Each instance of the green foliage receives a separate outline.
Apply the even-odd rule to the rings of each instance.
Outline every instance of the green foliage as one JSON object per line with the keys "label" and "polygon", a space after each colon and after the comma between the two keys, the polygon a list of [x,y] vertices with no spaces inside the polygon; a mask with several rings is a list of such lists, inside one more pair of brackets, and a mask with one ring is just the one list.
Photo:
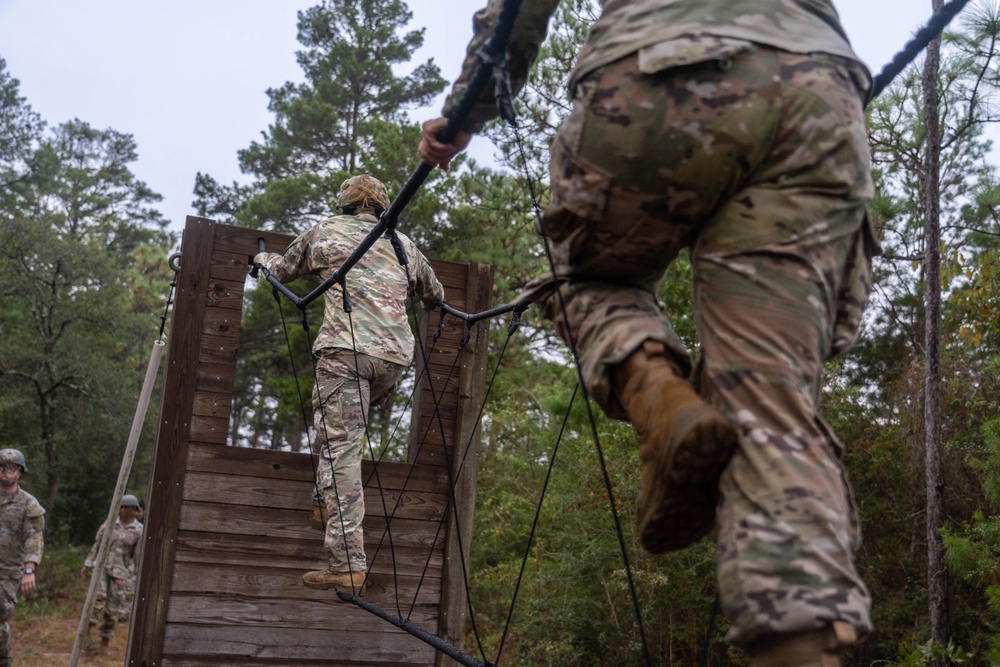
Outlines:
{"label": "green foliage", "polygon": [[942,664],[957,665],[966,664],[973,656],[951,642],[944,646],[929,640],[922,644],[912,645],[906,642],[901,642],[898,649],[899,653],[898,662],[879,661],[879,664],[886,664],[898,667],[927,667],[931,665]]}
{"label": "green foliage", "polygon": [[[628,578],[587,410],[579,393],[571,403],[575,377],[573,369],[553,362],[547,370],[549,384],[496,397],[490,403],[490,419],[484,421],[473,555],[472,594],[476,611],[476,628],[490,658],[498,648],[515,591],[519,590],[501,658],[509,664],[556,665],[643,664],[642,643],[631,592],[634,585],[653,664],[694,664],[707,632],[714,591],[714,550],[709,542],[667,557],[651,558],[637,549],[632,520],[638,481],[638,456],[631,427],[594,415],[631,571],[632,585]],[[713,629],[713,652],[724,652],[724,624]],[[529,539],[537,511],[539,523],[529,549]],[[545,478],[554,456],[552,476],[545,489]]]}
{"label": "green foliage", "polygon": [[981,430],[982,446],[977,457],[970,460],[969,464],[982,473],[982,505],[976,509],[968,521],[945,532],[946,564],[955,577],[971,589],[972,594],[982,596],[991,618],[983,619],[990,635],[988,650],[992,664],[1000,663],[1000,416],[984,424]]}
{"label": "green foliage", "polygon": [[156,322],[150,311],[164,302],[168,276],[164,248],[174,242],[161,215],[151,206],[161,199],[129,171],[138,154],[133,137],[111,130],[98,130],[78,119],[49,130],[17,93],[17,83],[0,64],[0,131],[13,140],[3,148],[2,177],[9,187],[1,188],[3,203],[0,228],[0,270],[5,278],[0,291],[0,378],[0,438],[25,452],[32,474],[23,483],[47,507],[50,542],[91,540],[93,527],[104,515],[124,448]]}
{"label": "green foliage", "polygon": [[382,146],[413,146],[416,128],[406,123],[404,110],[425,105],[446,85],[433,61],[417,65],[406,76],[395,72],[423,43],[423,30],[403,31],[413,15],[402,0],[323,0],[320,4],[299,13],[298,40],[305,48],[296,54],[306,80],[300,84],[289,83],[267,92],[275,119],[262,140],[239,152],[240,169],[255,178],[251,186],[223,186],[206,174],[198,174],[195,184],[199,214],[255,228],[269,227],[284,232],[301,231],[317,217],[333,213],[340,181],[363,170],[370,171],[396,191],[402,166],[415,167],[417,158],[412,148],[388,154]]}

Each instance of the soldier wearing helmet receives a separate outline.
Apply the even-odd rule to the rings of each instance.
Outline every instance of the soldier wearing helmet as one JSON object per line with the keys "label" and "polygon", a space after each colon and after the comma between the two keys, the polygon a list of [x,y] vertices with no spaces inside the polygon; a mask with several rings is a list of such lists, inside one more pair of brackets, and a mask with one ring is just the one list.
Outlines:
{"label": "soldier wearing helmet", "polygon": [[45,511],[33,496],[19,487],[19,479],[29,471],[24,456],[18,449],[6,448],[0,450],[0,667],[11,667],[13,660],[8,621],[13,614],[18,595],[28,596],[35,590],[36,584],[35,570],[41,561],[44,546],[43,537]]}
{"label": "soldier wearing helmet", "polygon": [[[89,652],[107,651],[119,618],[128,618],[132,601],[129,591],[133,592],[137,573],[143,528],[143,524],[137,520],[141,509],[140,503],[136,495],[126,494],[121,497],[118,517],[113,528],[106,562],[100,578],[100,584],[90,620],[85,646]],[[86,579],[88,570],[94,568],[105,527],[103,523],[98,530],[95,541],[80,572],[82,578]],[[97,645],[90,634],[93,628],[99,625],[101,644]]]}
{"label": "soldier wearing helmet", "polygon": [[[317,471],[314,525],[324,529],[329,558],[326,569],[305,573],[303,583],[308,587],[323,590],[331,588],[349,593],[359,592],[366,578],[367,563],[363,545],[364,498],[360,471],[368,406],[389,395],[414,356],[414,337],[407,317],[407,296],[416,295],[428,310],[437,307],[444,299],[444,290],[426,258],[407,236],[394,232],[409,263],[402,265],[389,239],[379,238],[346,275],[344,282],[326,291],[324,320],[313,346],[317,379],[313,394],[314,418],[320,444],[320,460]],[[390,204],[386,186],[371,175],[364,174],[345,179],[340,188],[336,203],[344,214],[328,218],[294,240],[283,254],[260,253],[253,260],[284,283],[309,274],[328,279],[371,233],[380,215]],[[353,312],[345,313],[343,289],[347,290]]]}
{"label": "soldier wearing helmet", "polygon": [[368,174],[363,174],[346,179],[342,184],[338,194],[337,205],[346,215],[354,215],[358,209],[372,209],[378,216],[385,210],[389,208],[390,203],[386,186],[381,182]]}

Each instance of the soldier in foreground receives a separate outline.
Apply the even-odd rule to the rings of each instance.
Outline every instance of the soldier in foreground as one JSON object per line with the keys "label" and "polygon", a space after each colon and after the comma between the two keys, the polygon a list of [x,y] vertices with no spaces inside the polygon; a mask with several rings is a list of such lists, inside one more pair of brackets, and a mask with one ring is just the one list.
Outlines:
{"label": "soldier in foreground", "polygon": [[[330,555],[326,569],[305,573],[302,583],[309,588],[350,593],[360,592],[368,574],[362,528],[364,502],[361,472],[368,407],[389,394],[414,357],[414,340],[407,316],[406,301],[409,293],[417,295],[428,310],[436,307],[444,300],[444,290],[428,261],[407,236],[397,233],[410,267],[402,267],[389,240],[380,238],[348,273],[345,282],[354,311],[345,313],[342,286],[336,285],[325,292],[324,320],[313,346],[317,379],[313,395],[314,417],[320,452],[316,486],[326,506],[325,545]],[[390,203],[385,185],[370,175],[358,175],[342,182],[336,205],[344,214],[326,219],[294,240],[283,254],[259,253],[253,261],[284,283],[312,273],[325,279],[341,267],[367,236]]]}
{"label": "soldier in foreground", "polygon": [[[729,639],[750,651],[752,667],[830,667],[871,631],[869,594],[853,563],[860,530],[841,458],[843,447],[816,409],[824,362],[853,343],[870,288],[872,256],[878,251],[865,210],[873,192],[863,110],[871,76],[851,49],[831,0],[607,0],[581,51],[569,82],[574,107],[551,143],[551,201],[539,223],[552,251],[555,275],[538,277],[521,296],[534,301],[566,342],[575,344],[586,388],[609,416],[630,420],[637,432],[642,470],[637,522],[641,542],[653,554],[683,548],[718,528],[718,582],[723,608],[732,624]],[[666,269],[685,247],[691,251],[695,316],[701,348],[696,364],[663,316],[655,296]],[[515,92],[522,86],[559,0],[522,4],[506,59]],[[444,167],[497,112],[489,85],[450,145],[436,139],[447,118],[425,122],[419,151],[426,163]],[[455,109],[477,65],[476,52],[493,32],[503,2],[494,0],[474,17],[474,35],[460,76],[444,107],[445,117]]]}
{"label": "soldier in foreground", "polygon": [[43,533],[45,511],[33,496],[19,487],[19,479],[28,472],[24,455],[17,449],[5,448],[0,451],[0,667],[11,667],[13,663],[9,624],[19,595],[27,597],[36,589],[36,569],[41,561],[44,547]]}

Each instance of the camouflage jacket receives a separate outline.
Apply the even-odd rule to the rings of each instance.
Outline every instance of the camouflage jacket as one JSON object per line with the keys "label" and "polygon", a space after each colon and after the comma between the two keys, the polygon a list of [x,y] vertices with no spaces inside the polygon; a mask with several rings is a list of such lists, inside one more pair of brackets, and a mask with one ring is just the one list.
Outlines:
{"label": "camouflage jacket", "polygon": [[[136,520],[124,525],[120,519],[116,519],[104,571],[108,576],[118,579],[127,580],[135,578],[137,573],[139,552],[143,533],[143,524]],[[97,554],[104,528],[103,523],[98,531],[93,545],[85,561],[85,567],[94,568]]]}
{"label": "camouflage jacket", "polygon": [[[570,78],[570,92],[582,77],[600,67],[648,47],[677,40],[725,39],[761,44],[792,52],[829,54],[859,61],[850,45],[831,0],[604,0],[602,13],[591,29]],[[522,3],[509,44],[507,66],[515,94],[524,85],[529,70],[546,35],[548,21],[560,0],[533,0]],[[488,0],[488,5],[473,16],[473,34],[460,75],[444,105],[443,114],[447,116],[455,109],[477,67],[477,52],[492,35],[504,0]],[[466,130],[477,131],[497,114],[493,86],[487,86],[465,124]],[[870,86],[870,74],[861,66],[869,78],[861,87]],[[684,64],[684,58],[677,58],[673,64]]]}
{"label": "camouflage jacket", "polygon": [[43,536],[45,511],[33,496],[19,488],[15,492],[8,494],[0,493],[0,579],[18,579],[22,576],[24,563],[28,562],[41,563],[44,546]]}
{"label": "camouflage jacket", "polygon": [[[335,284],[325,292],[324,320],[313,346],[314,351],[330,348],[355,349],[360,353],[402,365],[408,365],[413,357],[414,340],[407,316],[407,295],[413,293],[420,298],[425,308],[432,309],[444,301],[444,291],[429,262],[410,239],[397,232],[408,261],[408,269],[401,266],[390,241],[382,236],[346,274],[345,284],[350,296],[352,313],[345,312],[341,285]],[[280,281],[287,282],[305,275],[314,274],[326,279],[344,263],[367,236],[377,222],[373,215],[361,214],[355,216],[339,215],[323,221],[294,240],[283,254],[265,253],[254,259]]]}

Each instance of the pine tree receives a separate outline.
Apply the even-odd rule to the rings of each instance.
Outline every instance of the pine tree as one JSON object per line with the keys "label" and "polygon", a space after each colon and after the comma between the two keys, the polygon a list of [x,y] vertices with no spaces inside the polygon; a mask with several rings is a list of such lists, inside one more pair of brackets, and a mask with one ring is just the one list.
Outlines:
{"label": "pine tree", "polygon": [[414,52],[423,44],[424,30],[403,31],[413,15],[403,0],[324,0],[321,4],[299,13],[298,40],[305,48],[296,54],[306,80],[298,84],[290,82],[267,92],[275,119],[261,140],[238,152],[240,169],[255,179],[251,185],[222,186],[207,174],[197,174],[195,189],[199,214],[256,228],[268,227],[279,231],[298,232],[306,228],[311,219],[332,213],[339,184],[345,177],[369,170],[395,190],[399,183],[384,174],[410,171],[417,165],[412,143],[409,149],[387,164],[384,154],[375,160],[376,142],[392,142],[404,132],[415,130],[405,117],[406,110],[427,105],[445,86],[433,59],[416,66],[405,76],[394,71],[409,62]]}

